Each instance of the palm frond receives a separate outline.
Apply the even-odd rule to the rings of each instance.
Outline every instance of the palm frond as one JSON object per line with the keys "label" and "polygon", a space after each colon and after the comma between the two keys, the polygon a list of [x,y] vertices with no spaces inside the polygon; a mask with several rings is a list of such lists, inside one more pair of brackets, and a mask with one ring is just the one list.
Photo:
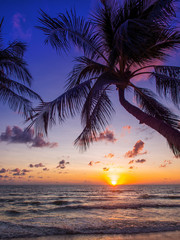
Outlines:
{"label": "palm frond", "polygon": [[148,17],[148,19],[153,21],[159,24],[163,24],[163,25],[167,26],[167,24],[171,18],[176,16],[174,9],[174,3],[177,1],[175,0],[158,0],[154,1],[149,1],[149,6],[145,9],[144,14],[146,14]]}
{"label": "palm frond", "polygon": [[10,106],[8,107],[14,111],[19,111],[17,112],[25,116],[25,118],[31,117],[33,110],[31,104],[31,102],[27,99],[22,96],[21,96],[17,94],[13,91],[7,87],[0,84],[0,101],[4,103],[5,105],[6,103]]}
{"label": "palm frond", "polygon": [[[133,44],[131,50],[128,45],[125,53],[126,53],[127,56],[131,63],[135,63],[141,65],[141,66],[150,61],[152,62],[154,59],[165,60],[167,56],[168,56],[170,51],[178,49],[180,46],[180,33],[173,28],[165,29],[164,28],[158,29],[155,28],[153,32],[153,28],[148,30],[150,34],[149,37],[146,33],[146,37],[144,41],[142,41],[142,45],[142,46],[139,45],[141,42],[137,43],[137,49],[133,50]],[[143,30],[140,35],[143,36]],[[135,48],[136,43],[134,47]]]}
{"label": "palm frond", "polygon": [[40,23],[44,26],[40,26],[36,27],[43,31],[47,37],[45,41],[46,43],[50,43],[52,47],[58,50],[68,51],[72,43],[79,48],[82,49],[85,55],[91,58],[103,58],[106,62],[107,60],[101,51],[101,45],[98,40],[98,34],[95,34],[92,27],[90,22],[85,20],[83,17],[77,17],[75,10],[71,10],[70,13],[66,10],[66,14],[61,13],[57,18],[52,18],[47,14],[41,10],[41,18],[39,18]]}
{"label": "palm frond", "polygon": [[119,83],[119,79],[110,72],[106,72],[102,74],[101,74],[96,81],[92,87],[87,97],[86,96],[86,100],[82,110],[81,117],[81,122],[83,126],[87,125],[88,122],[91,114],[94,108],[94,99],[99,98],[103,92],[110,88],[111,85],[118,85]]}
{"label": "palm frond", "polygon": [[0,76],[0,88],[8,88],[12,91],[16,93],[20,96],[24,97],[28,97],[32,99],[36,99],[42,101],[41,97],[36,93],[32,90],[24,85],[5,76],[5,74],[1,73]]}
{"label": "palm frond", "polygon": [[114,42],[114,28],[113,23],[115,16],[116,18],[117,11],[119,7],[119,4],[115,1],[107,2],[109,1],[104,1],[103,5],[105,6],[103,7],[98,7],[94,13],[92,14],[91,15],[91,20],[96,30],[99,34],[98,35],[103,46],[104,51],[108,54],[110,52],[111,52]]}
{"label": "palm frond", "polygon": [[27,64],[26,63],[22,57],[23,53],[25,49],[25,45],[20,43],[13,43],[15,44],[11,45],[7,48],[1,51],[0,52],[0,60],[1,72],[2,70],[5,74],[14,76],[20,80],[21,80],[26,83],[30,86],[31,84],[32,77],[30,73],[27,68]]}
{"label": "palm frond", "polygon": [[3,43],[2,32],[2,25],[4,20],[4,16],[0,21],[0,48],[3,46],[2,41]]}
{"label": "palm frond", "polygon": [[177,108],[179,108],[180,104],[180,67],[170,66],[155,66],[155,72],[151,74],[155,77],[156,83],[156,89],[160,96],[162,96],[162,94],[165,98],[169,98],[170,97],[172,101]]}
{"label": "palm frond", "polygon": [[109,124],[109,120],[111,119],[112,114],[114,111],[112,104],[108,96],[105,91],[102,92],[93,97],[92,106],[91,113],[90,111],[89,117],[82,132],[75,141],[74,144],[80,147],[80,150],[85,151],[90,144],[91,143],[96,139],[97,134],[101,132],[101,131],[106,129],[104,128]]}
{"label": "palm frond", "polygon": [[134,86],[134,90],[135,98],[141,109],[143,110],[150,115],[154,117],[163,121],[175,129],[179,129],[180,128],[179,123],[180,120],[178,116],[173,113],[166,107],[160,103],[155,99],[157,98],[156,96],[153,92],[148,89],[144,88],[139,88]]}
{"label": "palm frond", "polygon": [[37,113],[31,118],[32,121],[28,128],[31,128],[34,124],[36,132],[45,132],[47,135],[48,128],[52,126],[52,125],[56,123],[56,118],[58,118],[60,124],[61,123],[68,117],[73,117],[80,111],[85,100],[90,90],[91,86],[91,81],[86,81],[76,86],[73,88],[68,90],[63,94],[54,100],[50,102],[44,103],[42,103],[36,108],[33,110]]}
{"label": "palm frond", "polygon": [[19,58],[23,57],[24,53],[26,50],[27,49],[27,45],[24,43],[20,41],[14,41],[8,45],[8,47],[3,51],[8,51],[8,53],[12,56],[21,57]]}
{"label": "palm frond", "polygon": [[84,56],[85,57],[79,57],[74,60],[77,62],[79,62],[74,66],[73,70],[69,73],[69,77],[68,77],[66,86],[68,90],[69,89],[80,83],[81,83],[82,80],[86,80],[90,78],[97,78],[99,75],[108,70],[108,67],[104,65],[94,61]]}
{"label": "palm frond", "polygon": [[180,156],[180,152],[176,147],[176,146],[171,143],[167,141],[167,142],[169,146],[169,147],[174,154],[176,158],[179,158]]}
{"label": "palm frond", "polygon": [[170,18],[174,16],[175,16],[174,5],[174,3],[177,1],[175,0],[129,0],[125,0],[123,4],[119,10],[119,14],[121,15],[121,19],[118,20],[121,22],[125,21],[128,19],[139,18],[153,22],[151,21],[153,21],[159,24],[163,24],[163,26],[166,22],[166,26]]}

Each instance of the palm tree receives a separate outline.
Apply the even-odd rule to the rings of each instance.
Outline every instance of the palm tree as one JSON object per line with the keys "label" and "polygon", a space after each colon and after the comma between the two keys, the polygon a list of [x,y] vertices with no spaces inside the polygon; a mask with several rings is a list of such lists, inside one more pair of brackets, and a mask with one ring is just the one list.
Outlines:
{"label": "palm tree", "polygon": [[[66,85],[66,90],[63,94],[52,101],[44,103],[35,109],[36,113],[30,127],[34,124],[37,131],[43,131],[47,134],[48,128],[55,124],[57,119],[62,122],[68,117],[81,112],[81,119],[83,127],[83,131],[75,141],[75,145],[79,146],[84,150],[95,140],[98,133],[104,130],[109,121],[114,110],[108,94],[113,90],[118,93],[120,104],[142,124],[143,123],[152,128],[166,138],[169,145],[176,157],[180,157],[180,122],[178,116],[173,113],[165,106],[157,100],[157,95],[149,89],[136,86],[132,80],[139,75],[149,75],[149,77],[153,77],[157,92],[159,95],[172,100],[175,106],[179,109],[180,97],[180,67],[168,66],[156,64],[157,60],[163,62],[170,52],[170,50],[176,50],[180,45],[180,34],[175,24],[175,8],[173,0],[125,0],[122,6],[118,1],[113,1],[103,0],[99,5],[95,12],[91,14],[91,18],[87,21],[82,17],[77,16],[75,10],[68,11],[64,14],[59,14],[57,18],[52,18],[42,10],[39,20],[42,25],[37,27],[42,30],[46,36],[45,42],[51,44],[57,51],[62,50],[67,51],[70,47],[73,44],[83,51],[83,55],[74,59],[76,63],[69,75]],[[136,106],[126,99],[125,93],[129,91],[133,92],[137,103]]]}
{"label": "palm tree", "polygon": [[[5,48],[3,48],[2,37],[2,29],[3,17],[0,24],[0,101],[5,104],[7,103],[12,110],[22,114],[27,118],[32,115],[33,108],[32,110],[31,102],[28,98],[36,99],[41,100],[40,96],[29,88],[23,84],[31,85],[32,77],[27,68],[27,65],[23,58],[24,52],[26,49],[26,45],[23,43],[18,41],[14,41]],[[22,83],[18,82],[17,80],[24,82]]]}

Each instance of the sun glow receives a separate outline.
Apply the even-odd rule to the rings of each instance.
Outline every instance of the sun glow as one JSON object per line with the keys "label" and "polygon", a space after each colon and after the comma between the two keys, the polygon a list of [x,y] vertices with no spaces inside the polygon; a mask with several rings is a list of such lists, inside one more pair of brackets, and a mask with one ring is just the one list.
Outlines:
{"label": "sun glow", "polygon": [[113,186],[117,185],[117,181],[116,180],[112,180],[111,183]]}

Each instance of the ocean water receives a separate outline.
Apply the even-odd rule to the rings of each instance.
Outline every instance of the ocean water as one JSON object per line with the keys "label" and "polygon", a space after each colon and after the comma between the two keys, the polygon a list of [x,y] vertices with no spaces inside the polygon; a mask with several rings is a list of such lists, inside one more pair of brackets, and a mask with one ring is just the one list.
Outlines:
{"label": "ocean water", "polygon": [[75,185],[71,186],[59,185],[24,185],[22,186],[0,186],[0,239],[33,237],[60,235],[70,234],[68,235],[95,234],[123,234],[146,233],[172,231],[180,230],[180,185],[140,185],[103,186],[79,186]]}

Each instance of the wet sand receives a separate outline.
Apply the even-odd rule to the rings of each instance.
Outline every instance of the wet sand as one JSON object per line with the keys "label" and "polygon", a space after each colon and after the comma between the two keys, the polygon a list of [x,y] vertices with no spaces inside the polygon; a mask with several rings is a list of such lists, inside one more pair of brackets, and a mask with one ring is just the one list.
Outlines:
{"label": "wet sand", "polygon": [[85,235],[64,235],[52,236],[40,237],[34,238],[36,237],[30,238],[14,238],[10,240],[32,240],[30,239],[37,240],[176,240],[180,239],[180,231],[175,231],[173,232],[167,232],[153,233],[133,234],[122,235],[120,234],[111,234]]}

